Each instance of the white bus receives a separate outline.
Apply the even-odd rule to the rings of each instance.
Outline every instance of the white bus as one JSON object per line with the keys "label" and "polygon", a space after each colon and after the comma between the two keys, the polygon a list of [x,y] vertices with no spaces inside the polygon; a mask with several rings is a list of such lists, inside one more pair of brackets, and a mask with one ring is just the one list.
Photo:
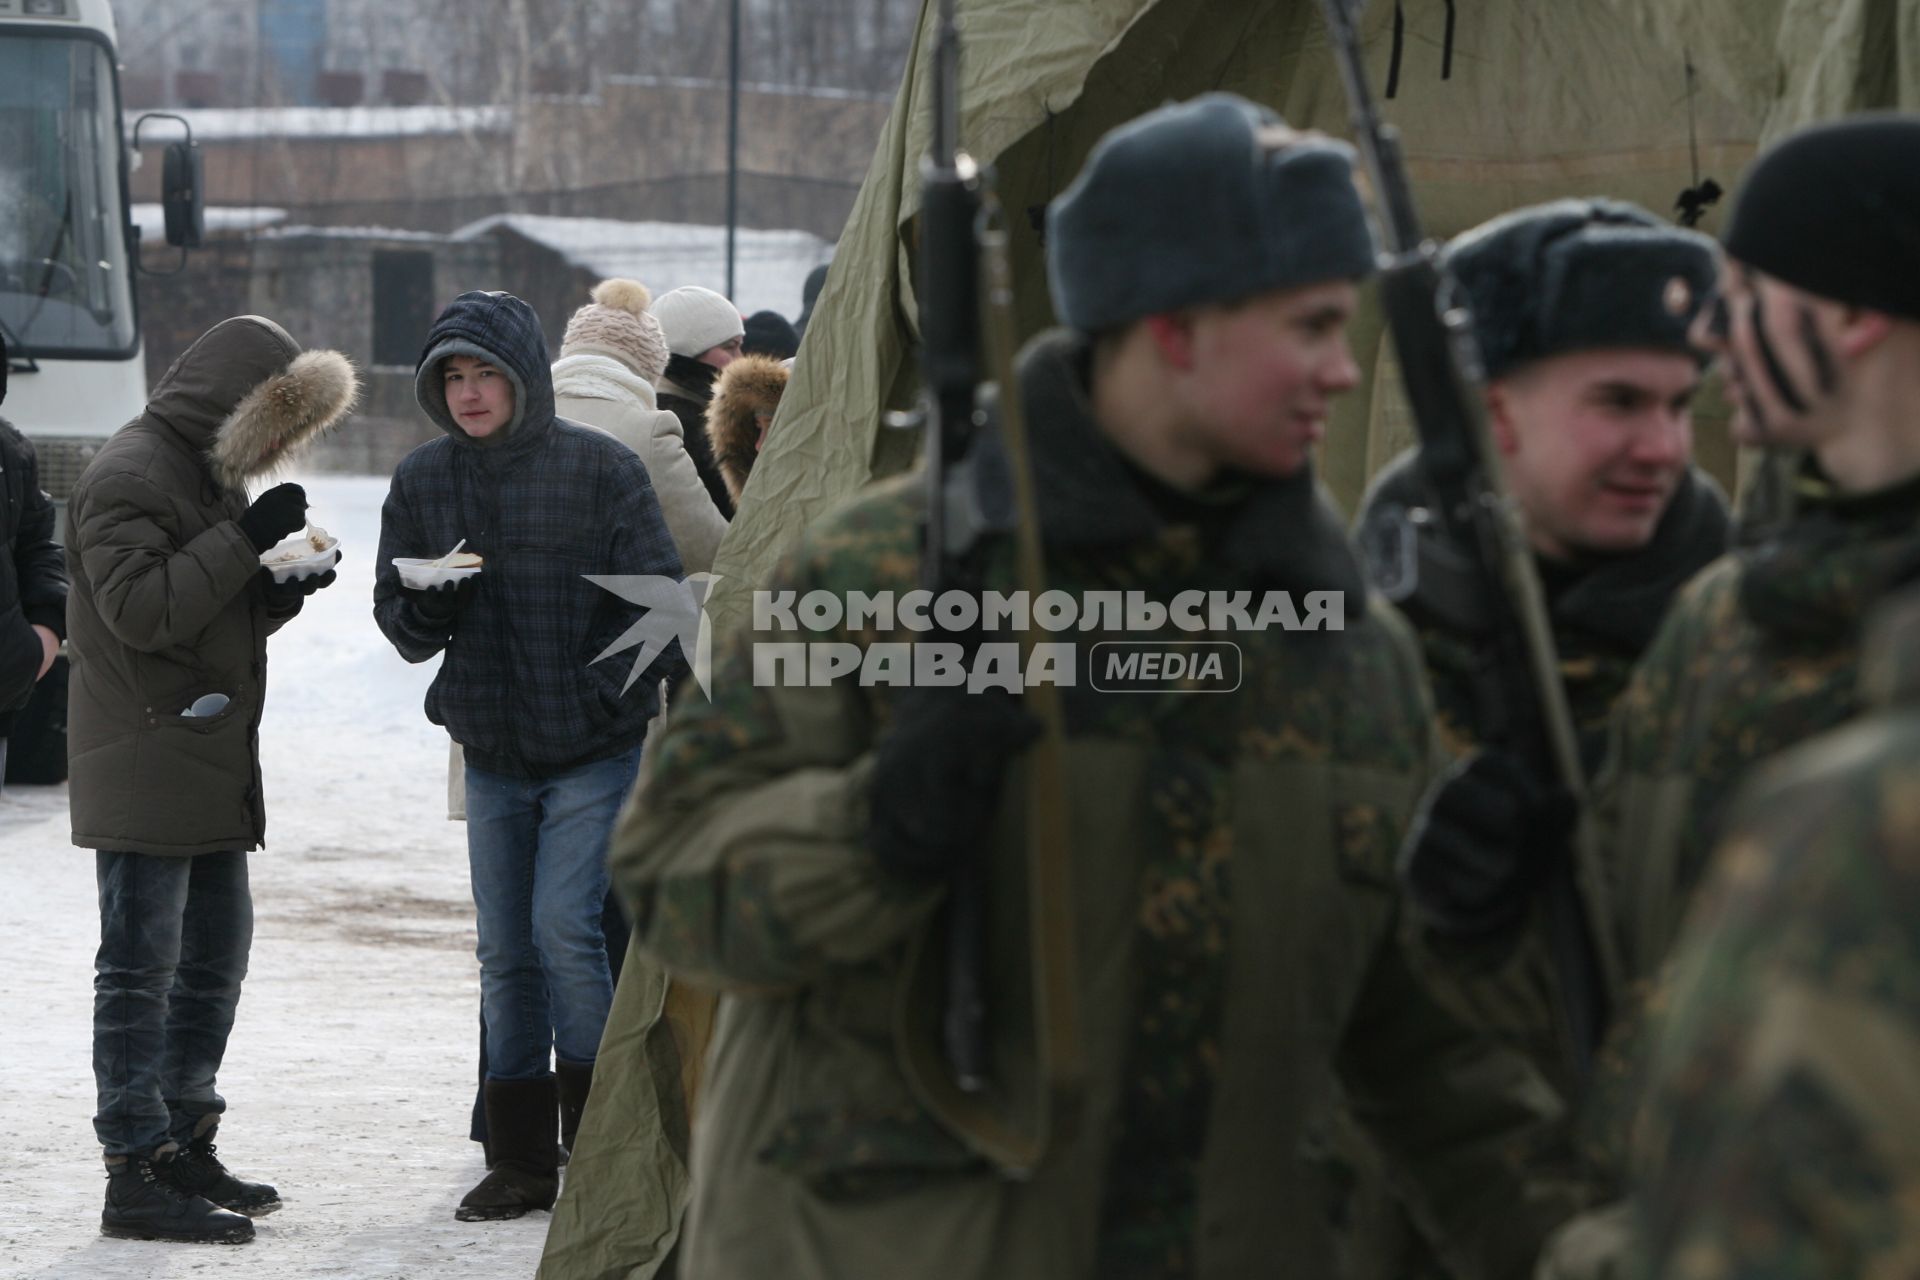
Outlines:
{"label": "white bus", "polygon": [[[8,352],[8,396],[0,413],[34,441],[41,484],[63,508],[80,473],[106,439],[140,412],[148,395],[133,276],[138,263],[139,238],[131,223],[127,180],[130,158],[122,123],[114,22],[108,0],[0,0],[0,329]],[[13,729],[9,761],[32,782],[65,777],[64,662],[41,684]],[[189,140],[169,145],[164,178],[169,242],[187,249],[200,243],[199,160]]]}
{"label": "white bus", "polygon": [[[42,485],[63,503],[80,471],[101,442],[142,410],[147,391],[133,277],[139,243],[130,218],[127,180],[129,161],[119,97],[115,32],[109,0],[0,0],[0,323],[10,360],[9,396],[0,413],[35,441]],[[181,174],[170,196],[170,242],[183,245],[198,244],[198,158],[183,146],[167,165]]]}

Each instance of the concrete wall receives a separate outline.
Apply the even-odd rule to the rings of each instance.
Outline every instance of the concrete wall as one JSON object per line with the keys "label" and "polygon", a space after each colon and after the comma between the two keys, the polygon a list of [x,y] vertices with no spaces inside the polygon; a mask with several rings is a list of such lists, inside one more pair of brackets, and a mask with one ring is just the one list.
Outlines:
{"label": "concrete wall", "polygon": [[[500,249],[493,241],[453,242],[438,238],[322,234],[219,239],[189,256],[187,269],[173,277],[140,276],[141,318],[150,384],[205,330],[227,316],[253,313],[275,319],[304,346],[337,349],[353,361],[363,380],[363,395],[356,413],[317,446],[308,463],[316,469],[386,475],[412,447],[438,434],[414,404],[412,365],[384,366],[373,363],[375,253],[383,251],[425,252],[433,255],[433,310],[461,292],[477,288],[514,288],[518,282],[502,274]],[[417,338],[425,340],[424,321]]]}

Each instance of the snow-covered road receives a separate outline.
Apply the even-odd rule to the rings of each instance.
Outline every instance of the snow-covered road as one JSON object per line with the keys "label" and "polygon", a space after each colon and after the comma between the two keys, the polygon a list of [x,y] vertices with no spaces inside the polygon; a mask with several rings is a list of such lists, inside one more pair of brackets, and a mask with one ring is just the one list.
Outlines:
{"label": "snow-covered road", "polygon": [[455,1223],[452,1208],[483,1171],[479,1148],[465,1139],[473,1079],[478,990],[463,827],[444,820],[446,739],[420,709],[433,664],[410,668],[394,654],[371,621],[371,580],[384,478],[307,476],[312,518],[342,538],[341,578],[272,641],[263,741],[269,848],[250,859],[257,919],[251,966],[220,1085],[229,1109],[220,1136],[221,1155],[239,1174],[274,1181],[286,1202],[247,1247],[221,1248],[110,1241],[97,1235],[104,1180],[91,1124],[94,1094],[90,1063],[91,967],[97,932],[92,853],[70,846],[65,788],[18,788],[0,797],[0,1134],[0,1276],[8,1280],[104,1280],[222,1274],[254,1280],[314,1277],[423,1280],[532,1277],[549,1219],[545,1213],[493,1225]]}

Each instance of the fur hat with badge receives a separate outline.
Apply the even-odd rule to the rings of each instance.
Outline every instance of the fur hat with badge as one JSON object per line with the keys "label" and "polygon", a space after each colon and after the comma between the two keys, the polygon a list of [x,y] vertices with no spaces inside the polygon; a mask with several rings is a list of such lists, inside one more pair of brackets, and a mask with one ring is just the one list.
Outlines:
{"label": "fur hat with badge", "polygon": [[577,310],[569,320],[560,351],[561,358],[581,354],[601,354],[617,359],[649,383],[657,383],[667,365],[670,353],[661,322],[651,310],[651,292],[640,282],[623,278],[611,278],[598,283],[590,293],[591,302]]}
{"label": "fur hat with badge", "polygon": [[1706,236],[1671,225],[1636,204],[1610,199],[1562,199],[1509,212],[1457,236],[1445,250],[1445,260],[1468,297],[1487,378],[1497,378],[1530,362],[1556,355],[1599,349],[1640,348],[1698,355],[1687,339],[1689,326],[1716,284],[1714,243]]}

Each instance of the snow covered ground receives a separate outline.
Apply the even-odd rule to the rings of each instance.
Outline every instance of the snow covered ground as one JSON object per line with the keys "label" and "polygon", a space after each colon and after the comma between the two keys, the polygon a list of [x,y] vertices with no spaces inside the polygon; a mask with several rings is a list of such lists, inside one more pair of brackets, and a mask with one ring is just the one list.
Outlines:
{"label": "snow covered ground", "polygon": [[65,788],[15,788],[0,796],[0,1123],[8,1148],[0,1164],[0,1276],[10,1280],[119,1280],[208,1274],[263,1280],[310,1277],[392,1280],[532,1277],[550,1218],[543,1213],[493,1225],[456,1223],[452,1208],[484,1171],[479,1148],[465,1139],[473,1091],[478,989],[463,828],[444,819],[446,739],[420,709],[434,666],[409,667],[394,654],[371,620],[371,580],[384,478],[305,477],[314,520],[339,536],[346,555],[339,579],[271,642],[269,692],[262,730],[269,846],[250,860],[257,919],[251,966],[220,1086],[229,1106],[219,1151],[236,1173],[275,1182],[286,1207],[259,1221],[256,1242],[232,1249],[106,1240],[97,1234],[104,1180],[90,1121],[95,1099],[90,1065],[91,963],[98,936],[92,853],[70,846]]}

